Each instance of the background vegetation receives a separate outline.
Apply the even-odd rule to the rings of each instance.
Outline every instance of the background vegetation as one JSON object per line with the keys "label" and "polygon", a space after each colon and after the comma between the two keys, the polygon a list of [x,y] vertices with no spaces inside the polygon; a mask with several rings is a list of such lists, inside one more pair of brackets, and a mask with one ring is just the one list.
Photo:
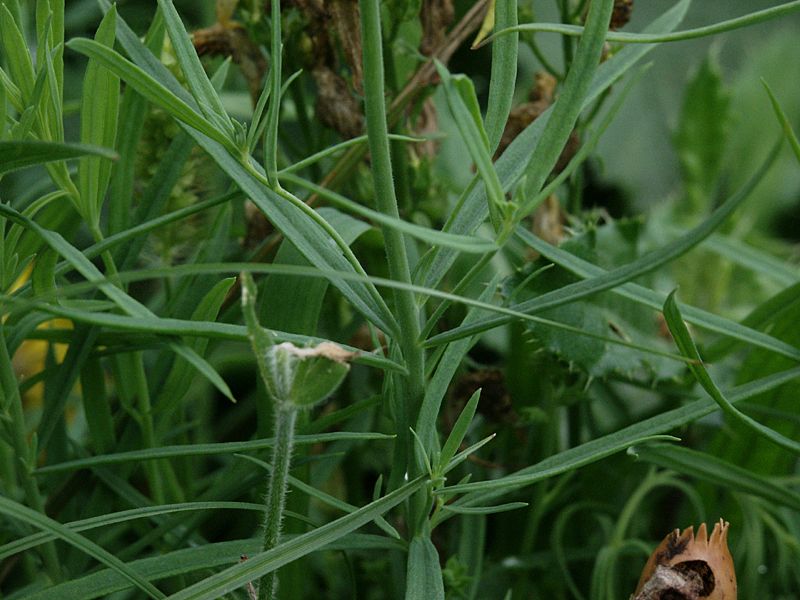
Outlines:
{"label": "background vegetation", "polygon": [[[800,120],[800,61],[795,60],[799,2],[510,1],[483,2],[346,0],[142,2],[0,0],[0,288],[0,591],[7,598],[248,598],[256,594],[285,598],[628,598],[649,552],[670,529],[726,519],[742,598],[796,598],[800,585],[797,379],[800,375],[799,146],[792,130]],[[471,51],[469,45],[517,23],[523,25]]]}

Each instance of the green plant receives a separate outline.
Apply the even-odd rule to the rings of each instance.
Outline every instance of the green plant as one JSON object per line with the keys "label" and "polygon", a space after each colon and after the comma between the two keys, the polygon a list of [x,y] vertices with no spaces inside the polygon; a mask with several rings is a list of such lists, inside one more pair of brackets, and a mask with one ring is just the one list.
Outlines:
{"label": "green plant", "polygon": [[[629,2],[557,0],[560,23],[540,23],[533,2],[450,3],[446,0],[270,3],[217,1],[217,22],[190,35],[172,0],[160,0],[142,38],[107,0],[93,40],[64,32],[93,18],[59,0],[0,1],[0,283],[3,292],[0,331],[0,589],[11,598],[525,598],[531,597],[617,599],[631,592],[644,559],[666,530],[722,516],[729,522],[742,597],[786,597],[800,585],[797,414],[791,402],[800,373],[798,270],[787,245],[763,224],[779,212],[753,199],[775,178],[796,182],[798,170],[780,143],[785,137],[799,160],[800,149],[780,91],[751,82],[780,124],[764,134],[773,148],[751,152],[745,178],[725,158],[756,145],[737,138],[735,104],[713,51],[688,85],[674,140],[682,177],[680,191],[640,218],[629,209],[597,209],[602,139],[646,74],[640,63],[656,45],[729,32],[774,19],[796,20],[800,2],[788,2],[710,25],[679,30],[690,0],[678,2],[639,33],[620,32]],[[483,22],[492,64],[471,64],[453,53]],[[515,103],[518,67],[534,64],[542,71],[528,101]],[[563,34],[558,57],[540,45],[534,31]]]}

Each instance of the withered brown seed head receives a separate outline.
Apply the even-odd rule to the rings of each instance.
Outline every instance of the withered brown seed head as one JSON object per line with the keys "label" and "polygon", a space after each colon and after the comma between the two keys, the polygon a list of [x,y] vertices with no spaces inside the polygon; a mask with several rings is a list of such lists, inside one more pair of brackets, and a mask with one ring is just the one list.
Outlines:
{"label": "withered brown seed head", "polygon": [[633,600],[736,600],[737,588],[733,561],[727,545],[727,535],[729,524],[721,519],[715,526],[709,539],[705,522],[699,526],[696,537],[691,526],[681,532],[677,529],[668,534],[652,554],[643,570]]}

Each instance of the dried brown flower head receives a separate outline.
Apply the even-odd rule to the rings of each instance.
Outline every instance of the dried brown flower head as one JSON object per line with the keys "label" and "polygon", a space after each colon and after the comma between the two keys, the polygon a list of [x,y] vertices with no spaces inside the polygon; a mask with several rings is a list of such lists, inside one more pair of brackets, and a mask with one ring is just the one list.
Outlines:
{"label": "dried brown flower head", "polygon": [[681,532],[677,529],[668,534],[652,554],[642,572],[633,600],[737,600],[737,587],[733,561],[727,545],[727,535],[729,524],[721,519],[715,526],[709,539],[705,522],[699,526],[696,537],[691,526]]}

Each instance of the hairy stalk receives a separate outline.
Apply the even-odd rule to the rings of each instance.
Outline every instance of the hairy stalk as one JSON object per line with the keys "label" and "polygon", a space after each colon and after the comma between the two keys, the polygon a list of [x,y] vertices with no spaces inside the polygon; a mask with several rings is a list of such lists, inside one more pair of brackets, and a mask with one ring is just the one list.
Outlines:
{"label": "hairy stalk", "polygon": [[[280,541],[292,452],[295,428],[298,410],[289,403],[275,402],[275,427],[274,436],[275,442],[272,455],[272,470],[265,499],[266,509],[263,536],[263,551],[267,551],[277,546]],[[272,571],[261,578],[258,589],[258,600],[272,600],[277,598],[278,582],[277,571]]]}
{"label": "hairy stalk", "polygon": [[[363,55],[366,126],[371,157],[377,209],[392,217],[399,218],[399,214],[392,172],[387,130],[380,14],[379,0],[359,0]],[[403,384],[395,389],[398,409],[404,413],[409,424],[415,422],[419,403],[421,399],[424,385],[424,353],[418,340],[420,328],[418,309],[412,292],[398,289],[394,294],[398,322],[400,326],[398,342],[410,374]],[[390,275],[393,280],[405,283],[411,283],[410,269],[403,235],[392,227],[382,226]],[[398,485],[408,468],[411,444],[408,431],[398,431],[401,451],[406,453],[402,472],[393,472],[393,484]]]}

